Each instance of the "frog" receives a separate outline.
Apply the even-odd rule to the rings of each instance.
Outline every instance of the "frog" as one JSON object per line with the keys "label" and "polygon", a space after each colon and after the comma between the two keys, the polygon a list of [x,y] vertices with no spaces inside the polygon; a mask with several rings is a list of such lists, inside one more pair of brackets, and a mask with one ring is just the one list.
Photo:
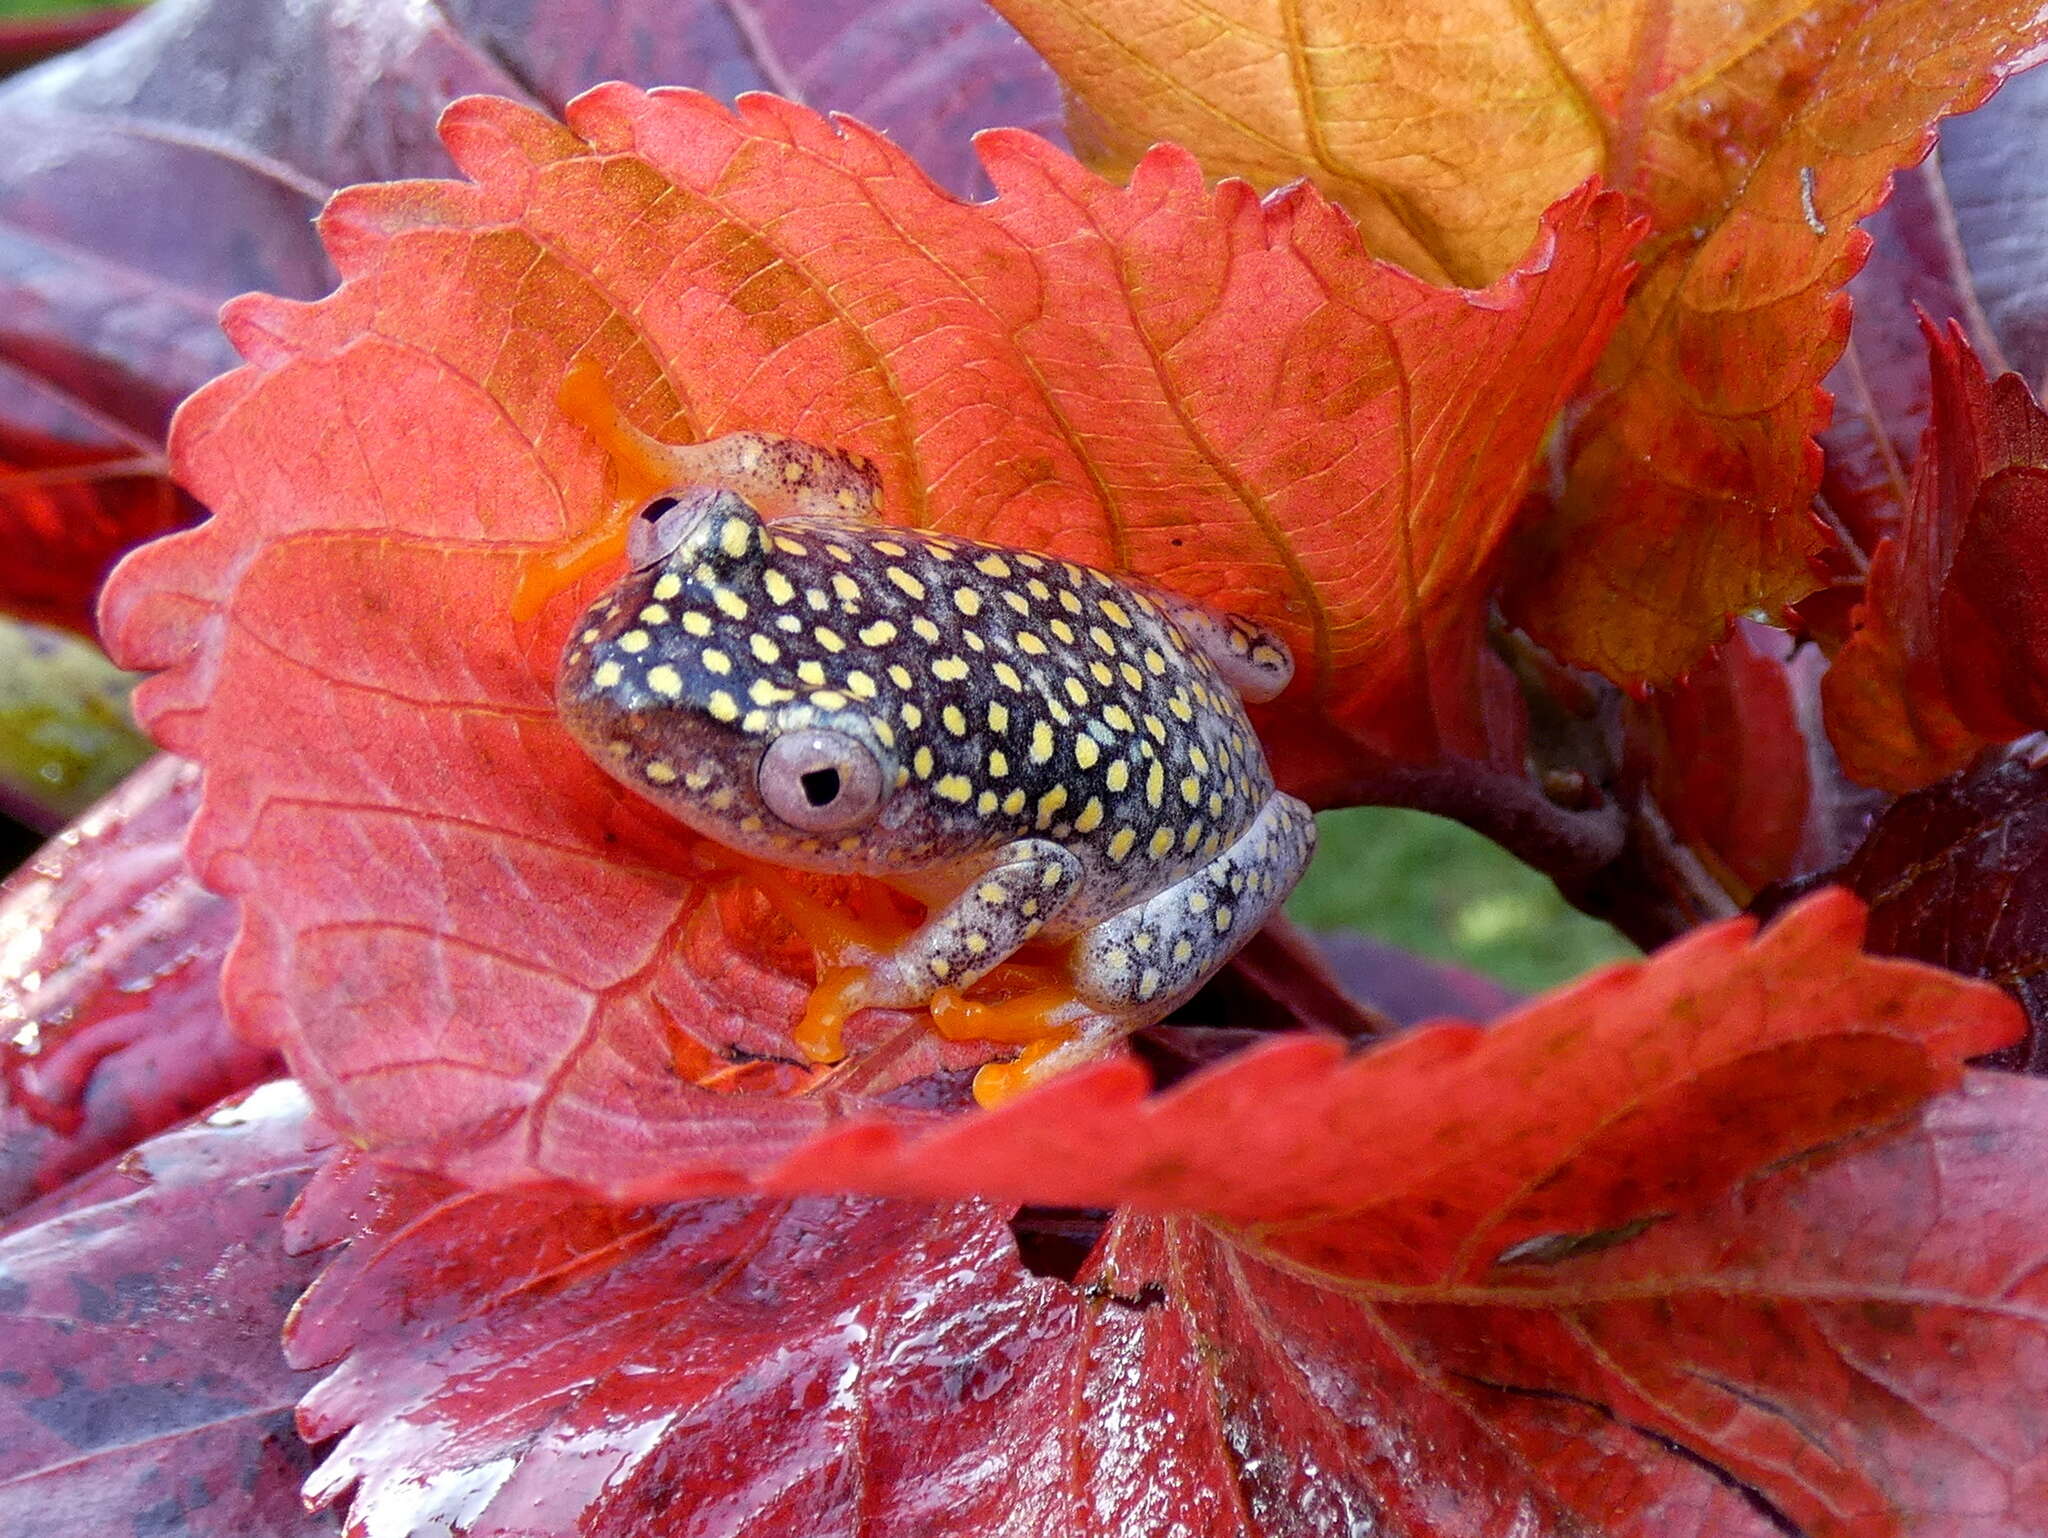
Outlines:
{"label": "frog", "polygon": [[[1268,628],[1121,574],[1021,547],[885,522],[876,467],[863,456],[780,435],[747,431],[691,445],[638,444],[656,487],[629,514],[624,572],[570,627],[556,676],[556,708],[571,736],[616,781],[724,849],[770,866],[876,878],[924,907],[925,919],[897,942],[823,974],[798,1042],[816,1062],[844,1055],[840,1024],[860,1008],[929,1008],[947,1033],[1026,1043],[1012,1064],[984,1067],[975,1095],[990,1105],[1168,1014],[1195,993],[1277,910],[1307,866],[1316,837],[1310,808],[1278,787],[1245,705],[1274,699],[1294,676],[1289,648]],[[1026,1000],[1027,1024],[967,992],[1024,948],[1055,958],[1054,985]]]}

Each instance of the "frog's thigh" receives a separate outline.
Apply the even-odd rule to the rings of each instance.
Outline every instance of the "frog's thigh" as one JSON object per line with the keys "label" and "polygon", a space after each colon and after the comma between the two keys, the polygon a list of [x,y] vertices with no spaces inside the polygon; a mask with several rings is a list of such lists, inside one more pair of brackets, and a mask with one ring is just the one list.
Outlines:
{"label": "frog's thigh", "polygon": [[933,915],[886,959],[865,995],[869,1003],[903,1006],[925,1002],[938,987],[966,988],[1011,955],[1066,905],[1080,886],[1083,870],[1077,858],[1062,846],[1042,838],[1015,841],[996,852],[994,863]]}
{"label": "frog's thigh", "polygon": [[1306,804],[1276,792],[1244,834],[1208,865],[1142,904],[1110,918],[1076,938],[1071,955],[1071,982],[1077,995],[1100,1008],[1157,1019],[1191,994],[1260,927],[1291,891],[1313,852],[1316,826]]}
{"label": "frog's thigh", "polygon": [[1182,636],[1211,661],[1225,681],[1247,702],[1260,703],[1280,695],[1292,680],[1294,665],[1288,646],[1277,635],[1243,616],[1218,612],[1171,594],[1154,596]]}

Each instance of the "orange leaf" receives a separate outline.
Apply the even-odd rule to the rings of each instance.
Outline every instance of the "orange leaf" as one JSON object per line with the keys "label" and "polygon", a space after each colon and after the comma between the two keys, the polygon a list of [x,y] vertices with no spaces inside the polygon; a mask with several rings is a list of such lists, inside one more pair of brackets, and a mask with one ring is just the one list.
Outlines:
{"label": "orange leaf", "polygon": [[1937,0],[1836,0],[1818,7],[1775,0],[1558,3],[1464,0],[1430,8],[1425,25],[1411,4],[1251,0],[1222,11],[1199,0],[997,0],[1080,95],[1074,135],[1117,165],[1157,137],[1188,144],[1213,174],[1240,173],[1267,184],[1306,176],[1356,213],[1375,251],[1430,275],[1482,283],[1514,258],[1545,205],[1592,174],[1642,198],[1659,232],[1623,325],[1601,366],[1592,408],[1573,433],[1565,498],[1516,563],[1515,615],[1561,656],[1619,679],[1670,682],[1725,633],[1729,615],[1778,608],[1818,586],[1807,563],[1829,540],[1807,511],[1820,471],[1812,438],[1829,411],[1819,384],[1843,346],[1848,315],[1839,291],[1861,263],[1866,243],[1854,222],[1881,203],[1889,174],[1925,153],[1936,118],[1974,106],[2040,39],[2031,0],[1960,6]]}
{"label": "orange leaf", "polygon": [[[410,183],[344,193],[324,221],[345,286],[317,306],[246,300],[229,322],[251,365],[195,396],[176,425],[176,464],[216,517],[124,565],[104,607],[111,644],[135,664],[166,669],[137,702],[151,729],[206,765],[206,802],[191,846],[203,878],[246,899],[228,995],[237,1019],[282,1040],[329,1114],[377,1146],[452,1147],[501,1175],[537,1167],[596,1178],[626,1125],[717,1142],[734,1108],[685,1084],[725,1050],[786,1050],[792,976],[706,1015],[703,991],[757,940],[704,908],[715,871],[693,839],[601,775],[556,722],[550,688],[566,625],[609,576],[593,572],[522,622],[511,603],[524,573],[587,540],[605,514],[606,457],[557,401],[571,363],[593,364],[641,427],[672,439],[764,427],[863,452],[880,466],[889,516],[1120,567],[1279,626],[1300,659],[1296,686],[1265,718],[1284,779],[1336,794],[1367,751],[1432,755],[1440,733],[1429,690],[1472,667],[1494,555],[1547,422],[1615,312],[1634,232],[1619,199],[1580,193],[1561,206],[1527,267],[1481,295],[1434,289],[1367,259],[1346,217],[1306,190],[1261,205],[1241,184],[1210,191],[1186,154],[1162,149],[1120,190],[1021,132],[980,140],[999,199],[967,207],[936,189],[880,135],[764,97],[730,111],[697,94],[605,87],[576,103],[569,130],[507,103],[475,98],[451,111],[444,133],[477,185]],[[756,1153],[825,1116],[816,1105],[754,1100]]]}

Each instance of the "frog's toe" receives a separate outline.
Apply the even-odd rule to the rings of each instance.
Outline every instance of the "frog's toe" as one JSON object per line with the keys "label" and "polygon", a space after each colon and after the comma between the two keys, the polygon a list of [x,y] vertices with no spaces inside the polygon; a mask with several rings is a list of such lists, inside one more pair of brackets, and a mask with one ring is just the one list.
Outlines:
{"label": "frog's toe", "polygon": [[1008,1062],[986,1064],[973,1081],[976,1102],[990,1108],[1041,1082],[1075,1061],[1082,1044],[1119,1035],[1100,1014],[1065,985],[1054,983],[1003,999],[988,1001],[970,999],[951,989],[940,989],[929,1002],[934,1029],[947,1040],[978,1040],[1023,1045],[1024,1051]]}

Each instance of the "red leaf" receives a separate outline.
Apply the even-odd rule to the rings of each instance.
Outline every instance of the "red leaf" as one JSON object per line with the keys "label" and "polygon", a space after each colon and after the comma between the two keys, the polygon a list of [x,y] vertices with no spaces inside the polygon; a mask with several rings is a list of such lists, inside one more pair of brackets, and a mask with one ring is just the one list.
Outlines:
{"label": "red leaf", "polygon": [[2048,1156],[2048,1087],[1985,1076],[1896,1135],[1758,1176],[1699,1217],[1671,1219],[1589,1255],[1531,1251],[1458,1287],[1349,1287],[1259,1258],[1191,1219],[1119,1218],[1075,1288],[1024,1274],[991,1208],[922,1208],[857,1199],[701,1203],[624,1212],[523,1195],[459,1193],[428,1177],[381,1177],[351,1160],[316,1181],[297,1220],[311,1241],[353,1240],[294,1313],[294,1360],[338,1363],[301,1412],[309,1435],[346,1431],[313,1486],[328,1499],[353,1489],[352,1533],[445,1522],[478,1538],[541,1534],[834,1533],[1288,1538],[1385,1531],[1432,1538],[1512,1531],[1532,1538],[2023,1537],[2048,1522],[2040,1234],[2048,1216],[2033,1173]]}
{"label": "red leaf", "polygon": [[1262,609],[1298,641],[1300,701],[1268,719],[1294,779],[1357,774],[1360,742],[1419,748],[1449,658],[1476,664],[1486,574],[1543,425],[1614,311],[1633,234],[1618,199],[1580,195],[1559,208],[1528,267],[1482,295],[1432,289],[1366,259],[1348,222],[1306,191],[1261,206],[1240,186],[1211,193],[1187,157],[1163,149],[1123,191],[1022,133],[980,139],[1001,199],[969,208],[944,196],[878,135],[756,97],[736,116],[702,97],[618,88],[583,97],[571,115],[590,143],[507,103],[472,101],[449,116],[449,141],[481,184],[366,188],[336,201],[326,228],[351,281],[318,307],[245,302],[232,324],[255,364],[204,391],[180,417],[177,458],[216,519],[136,556],[108,592],[109,637],[133,663],[171,669],[138,696],[153,731],[207,763],[207,805],[192,846],[204,879],[244,898],[247,926],[229,976],[237,1021],[282,1043],[324,1110],[372,1146],[488,1182],[542,1175],[605,1183],[782,1154],[840,1110],[825,1102],[717,1098],[691,1086],[731,1048],[785,1055],[805,958],[753,910],[736,930],[706,896],[719,876],[680,829],[623,795],[560,730],[550,701],[553,658],[593,579],[525,623],[512,617],[521,577],[604,519],[602,453],[556,402],[571,357],[609,367],[615,395],[672,436],[768,425],[867,452],[881,466],[894,515],[1126,567],[1220,605]]}
{"label": "red leaf", "polygon": [[1812,788],[1806,745],[1788,672],[1785,636],[1745,621],[1679,683],[1653,692],[1632,718],[1657,802],[1679,841],[1689,847],[1719,884],[1743,905],[1760,889],[1790,874],[1805,838]]}
{"label": "red leaf", "polygon": [[332,1522],[306,1516],[296,1494],[312,1460],[291,1430],[291,1406],[308,1384],[288,1368],[277,1340],[285,1309],[314,1272],[312,1263],[287,1256],[280,1243],[279,1219],[317,1160],[309,1151],[304,1098],[288,1084],[273,1084],[141,1147],[132,1156],[27,1210],[0,1238],[0,1531],[47,1538],[184,1533],[196,1538],[291,1538],[335,1531]]}
{"label": "red leaf", "polygon": [[1902,797],[1884,810],[1837,877],[1871,903],[1869,944],[1874,951],[1916,959],[2000,984],[2020,1000],[2030,1025],[2025,1040],[1988,1056],[1988,1063],[2037,1073],[2048,1072],[2048,909],[2038,899],[2048,884],[2048,766],[2025,757],[1995,759],[1981,768]]}
{"label": "red leaf", "polygon": [[1858,629],[1822,683],[1828,731],[1846,773],[1865,783],[1896,791],[1915,789],[1959,769],[1984,746],[2048,724],[2048,547],[2048,419],[2017,374],[1990,381],[1958,329],[1946,337],[1927,327],[1934,414],[1914,477],[1912,504],[1902,530],[1878,544]]}
{"label": "red leaf", "polygon": [[144,768],[0,887],[0,1159],[0,1213],[4,1213],[232,1093],[274,1076],[281,1067],[271,1054],[237,1041],[228,1030],[219,997],[220,969],[234,926],[233,904],[201,890],[185,871],[181,846],[199,791],[195,768],[165,757]]}
{"label": "red leaf", "polygon": [[519,97],[530,86],[550,108],[614,75],[717,89],[815,90],[822,104],[857,109],[913,147],[934,150],[934,173],[980,191],[967,141],[988,123],[1048,121],[1057,107],[1051,74],[974,0],[860,0],[752,5],[743,13],[715,0],[621,6],[490,0],[426,7],[390,0],[335,6],[278,6],[265,0],[159,4],[97,46],[0,88],[0,540],[0,608],[85,631],[101,577],[126,548],[197,517],[166,480],[160,440],[174,403],[234,361],[215,324],[219,305],[252,288],[310,299],[335,279],[309,223],[334,188],[356,181],[448,173],[433,122],[450,99],[475,90]]}
{"label": "red leaf", "polygon": [[1247,1053],[1148,1100],[1141,1071],[1122,1063],[1081,1070],[995,1112],[961,1119],[911,1142],[897,1128],[858,1125],[818,1140],[764,1179],[768,1189],[835,1189],[932,1198],[973,1194],[1062,1205],[1192,1210],[1247,1227],[1261,1245],[1321,1272],[1410,1284],[1454,1284],[1480,1274],[1504,1252],[1545,1235],[1598,1233],[1706,1200],[1752,1169],[1893,1117],[1956,1081],[1962,1059],[2011,1042],[2021,1023],[2008,998],[1935,970],[1861,957],[1862,905],[1834,891],[1794,907],[1758,938],[1745,919],[1702,929],[1640,965],[1612,967],[1525,1006],[1484,1029],[1453,1023],[1424,1027],[1349,1060],[1327,1039],[1295,1038]]}

